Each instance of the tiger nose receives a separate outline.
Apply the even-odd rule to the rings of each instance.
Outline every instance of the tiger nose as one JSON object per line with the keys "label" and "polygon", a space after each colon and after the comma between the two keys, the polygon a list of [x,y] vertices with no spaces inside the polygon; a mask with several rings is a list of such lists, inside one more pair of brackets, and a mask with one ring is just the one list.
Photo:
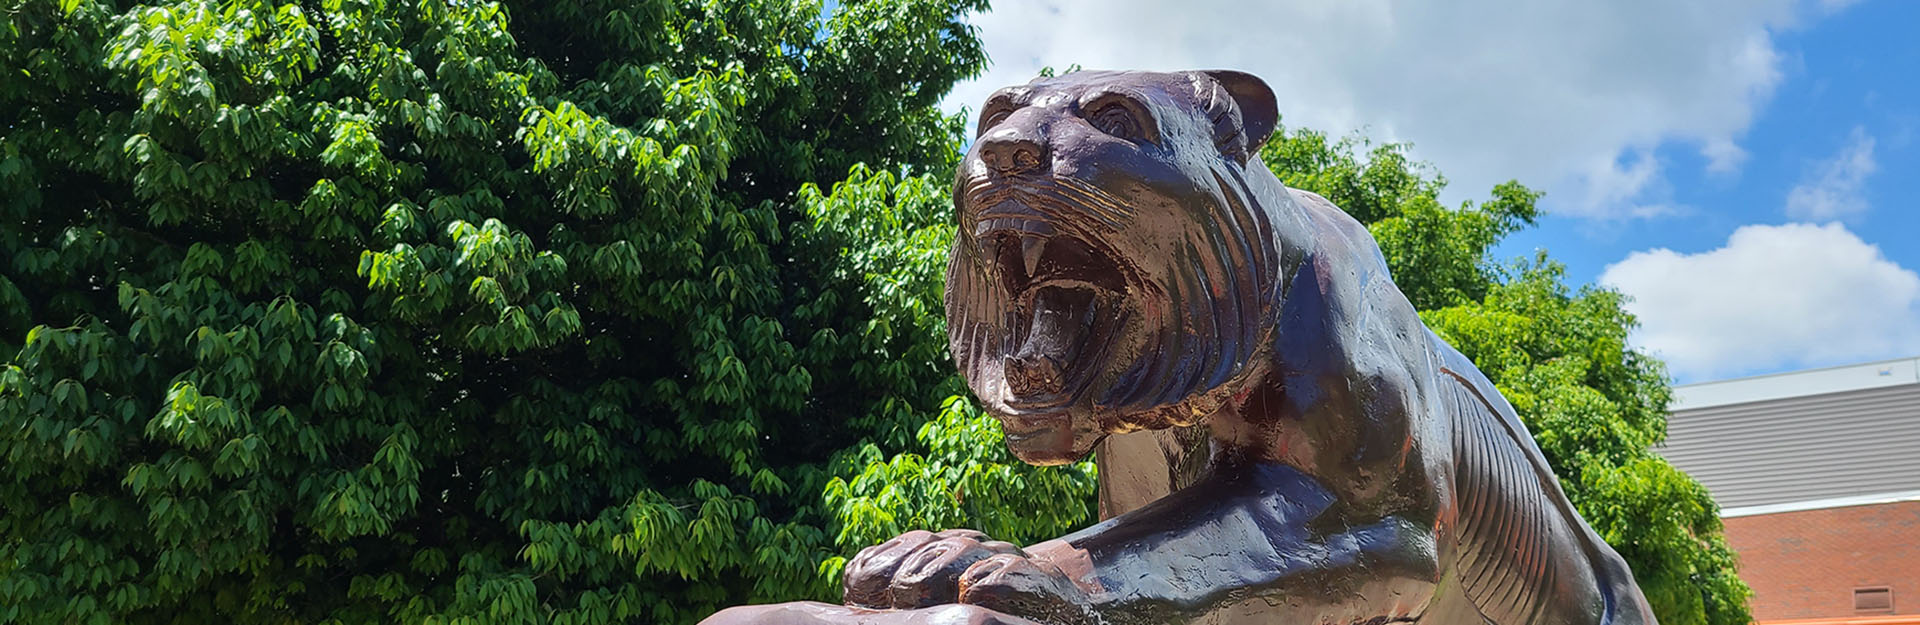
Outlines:
{"label": "tiger nose", "polygon": [[1031,172],[1041,167],[1046,151],[1043,131],[1031,128],[1003,124],[1001,128],[995,129],[979,139],[979,154],[985,164],[1001,174],[1015,174]]}

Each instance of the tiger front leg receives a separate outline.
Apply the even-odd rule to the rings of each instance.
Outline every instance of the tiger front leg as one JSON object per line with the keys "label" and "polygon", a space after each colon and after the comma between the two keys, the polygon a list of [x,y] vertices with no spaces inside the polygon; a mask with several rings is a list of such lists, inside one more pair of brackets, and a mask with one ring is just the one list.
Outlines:
{"label": "tiger front leg", "polygon": [[1432,527],[1393,515],[1362,523],[1332,522],[1335,499],[1310,478],[1284,467],[1263,467],[1231,478],[1210,478],[1153,504],[1065,538],[1033,545],[1020,554],[993,555],[972,565],[961,575],[959,601],[1043,622],[1059,624],[1157,622],[1177,623],[1255,614],[1272,622],[1387,622],[1417,618],[1428,606],[1442,573]]}

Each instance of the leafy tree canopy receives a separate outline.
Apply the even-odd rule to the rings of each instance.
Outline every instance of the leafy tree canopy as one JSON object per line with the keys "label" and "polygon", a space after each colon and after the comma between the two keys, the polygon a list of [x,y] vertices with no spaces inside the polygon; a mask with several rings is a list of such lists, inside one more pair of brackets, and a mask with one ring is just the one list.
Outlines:
{"label": "leafy tree canopy", "polygon": [[889,263],[928,267],[943,261],[911,237],[941,218],[937,186],[890,222],[851,198],[891,184],[854,185],[832,202],[803,184],[829,186],[858,164],[950,172],[959,122],[933,108],[954,81],[978,71],[984,56],[963,16],[983,0],[876,0],[841,3],[829,16],[811,1],[475,2],[444,0],[18,1],[0,21],[0,359],[0,622],[690,622],[727,603],[832,596],[840,520],[823,494],[832,475],[853,475],[860,459],[906,450],[950,374],[925,283],[901,284]]}

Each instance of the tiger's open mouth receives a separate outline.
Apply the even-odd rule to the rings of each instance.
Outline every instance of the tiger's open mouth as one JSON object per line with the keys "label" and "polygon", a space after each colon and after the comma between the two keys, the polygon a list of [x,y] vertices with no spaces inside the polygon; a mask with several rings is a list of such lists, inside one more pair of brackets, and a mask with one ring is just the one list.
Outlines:
{"label": "tiger's open mouth", "polygon": [[1073,402],[1093,380],[1124,314],[1121,305],[1126,283],[1121,265],[1096,240],[1013,201],[1004,201],[983,212],[974,230],[981,258],[986,259],[997,284],[1011,304],[1005,314],[1001,348],[1006,407],[1023,412],[1041,412]]}

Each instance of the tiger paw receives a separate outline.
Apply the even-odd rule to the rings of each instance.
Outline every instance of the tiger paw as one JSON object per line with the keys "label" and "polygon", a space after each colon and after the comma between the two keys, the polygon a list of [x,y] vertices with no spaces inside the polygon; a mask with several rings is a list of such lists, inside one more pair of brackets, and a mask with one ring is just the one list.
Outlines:
{"label": "tiger paw", "polygon": [[960,577],[958,600],[962,603],[974,605],[1047,623],[1062,625],[1085,625],[1097,622],[1089,594],[1058,568],[1022,555],[1003,554],[989,557],[971,565]]}
{"label": "tiger paw", "polygon": [[1024,556],[1019,548],[1009,543],[991,540],[981,533],[973,530],[946,530],[939,533],[915,530],[878,545],[864,549],[848,563],[844,580],[844,600],[849,605],[873,608],[915,608],[954,603],[958,600],[960,577],[970,566],[994,556]]}

